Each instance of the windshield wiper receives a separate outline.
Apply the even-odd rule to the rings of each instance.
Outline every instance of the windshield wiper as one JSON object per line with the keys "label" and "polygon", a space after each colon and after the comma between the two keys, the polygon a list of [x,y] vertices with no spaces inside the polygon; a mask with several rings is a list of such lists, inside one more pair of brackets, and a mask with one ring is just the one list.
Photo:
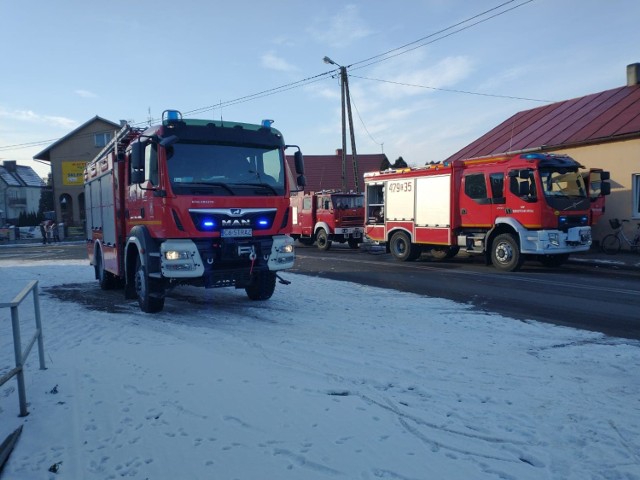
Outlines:
{"label": "windshield wiper", "polygon": [[268,184],[264,183],[243,183],[241,184],[237,184],[235,185],[241,186],[245,186],[258,187],[265,188],[271,191],[274,195],[278,195],[278,193],[276,189],[272,186]]}
{"label": "windshield wiper", "polygon": [[205,186],[220,187],[228,191],[231,195],[235,195],[235,193],[229,185],[225,183],[221,182],[212,182],[201,181],[197,182],[180,182],[179,185],[190,186]]}

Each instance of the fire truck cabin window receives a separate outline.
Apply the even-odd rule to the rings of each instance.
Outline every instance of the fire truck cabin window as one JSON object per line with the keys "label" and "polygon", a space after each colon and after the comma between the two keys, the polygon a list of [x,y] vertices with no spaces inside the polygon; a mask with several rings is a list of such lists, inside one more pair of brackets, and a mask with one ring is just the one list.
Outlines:
{"label": "fire truck cabin window", "polygon": [[524,170],[513,170],[509,172],[509,189],[512,194],[519,197],[523,200],[532,203],[537,202],[537,191],[534,173],[532,170],[522,169]]}
{"label": "fire truck cabin window", "polygon": [[173,154],[167,158],[168,175],[174,192],[180,194],[187,194],[196,189],[203,192],[208,188],[211,194],[219,194],[223,191],[231,195],[263,195],[267,193],[280,195],[284,193],[284,158],[280,149],[273,147],[256,147],[240,145],[227,145],[191,143],[178,142],[172,146]]}
{"label": "fire truck cabin window", "polygon": [[157,146],[153,144],[147,144],[145,148],[145,164],[146,180],[150,181],[152,185],[158,185],[158,165]]}
{"label": "fire truck cabin window", "polygon": [[586,190],[583,177],[578,171],[558,171],[554,170],[540,169],[540,175],[545,196],[550,197],[586,197]]}
{"label": "fire truck cabin window", "polygon": [[504,173],[500,172],[501,173],[491,173],[490,176],[491,193],[492,197],[492,203],[505,203],[504,190]]}
{"label": "fire truck cabin window", "polygon": [[485,178],[483,173],[477,174],[472,174],[465,176],[465,194],[469,197],[475,200],[480,200],[487,199],[487,191]]}

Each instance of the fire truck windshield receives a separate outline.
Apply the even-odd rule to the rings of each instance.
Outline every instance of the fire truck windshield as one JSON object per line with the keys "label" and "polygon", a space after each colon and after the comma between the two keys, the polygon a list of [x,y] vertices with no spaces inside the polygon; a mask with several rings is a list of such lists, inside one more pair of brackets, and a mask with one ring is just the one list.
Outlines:
{"label": "fire truck windshield", "polygon": [[284,195],[284,162],[281,149],[270,147],[253,147],[237,145],[226,145],[178,142],[167,149],[167,169],[172,189],[175,194],[193,194],[196,190],[199,194],[256,196],[267,195]]}
{"label": "fire truck windshield", "polygon": [[364,204],[364,200],[363,196],[355,196],[337,195],[333,195],[332,198],[334,208],[343,209],[350,209],[361,208]]}
{"label": "fire truck windshield", "polygon": [[542,188],[546,200],[549,205],[559,210],[578,210],[588,208],[588,200],[584,180],[581,174],[577,170],[555,169],[540,169],[540,175]]}

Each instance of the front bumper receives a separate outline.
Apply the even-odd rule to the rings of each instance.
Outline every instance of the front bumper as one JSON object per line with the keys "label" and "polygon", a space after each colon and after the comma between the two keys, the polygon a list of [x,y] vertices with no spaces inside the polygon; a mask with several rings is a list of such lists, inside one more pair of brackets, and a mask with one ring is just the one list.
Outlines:
{"label": "front bumper", "polygon": [[588,251],[592,244],[591,227],[588,226],[572,227],[565,232],[560,230],[548,230],[528,231],[522,234],[520,238],[521,244],[521,252],[527,254],[558,254]]}

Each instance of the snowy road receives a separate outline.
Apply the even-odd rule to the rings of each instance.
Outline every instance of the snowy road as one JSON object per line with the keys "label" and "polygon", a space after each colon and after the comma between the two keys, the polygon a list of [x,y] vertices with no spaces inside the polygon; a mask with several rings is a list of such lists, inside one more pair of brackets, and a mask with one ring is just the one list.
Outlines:
{"label": "snowy road", "polygon": [[[37,356],[33,357],[26,376],[31,415],[19,419],[14,382],[0,387],[0,436],[23,424],[24,431],[1,478],[12,479],[146,479],[465,479],[640,479],[640,344],[597,334],[481,313],[464,304],[293,274],[291,286],[279,287],[269,303],[250,302],[242,290],[178,288],[159,315],[140,314],[135,302],[123,302],[121,292],[101,292],[85,262],[0,262],[1,299],[12,297],[30,279],[41,283],[48,370],[37,371]],[[107,295],[105,305],[119,302],[111,309],[91,310],[73,300],[80,291],[88,298]],[[7,322],[1,322],[0,371],[11,363]],[[58,465],[57,475],[47,472],[52,465]],[[64,301],[64,289],[76,292]]]}

